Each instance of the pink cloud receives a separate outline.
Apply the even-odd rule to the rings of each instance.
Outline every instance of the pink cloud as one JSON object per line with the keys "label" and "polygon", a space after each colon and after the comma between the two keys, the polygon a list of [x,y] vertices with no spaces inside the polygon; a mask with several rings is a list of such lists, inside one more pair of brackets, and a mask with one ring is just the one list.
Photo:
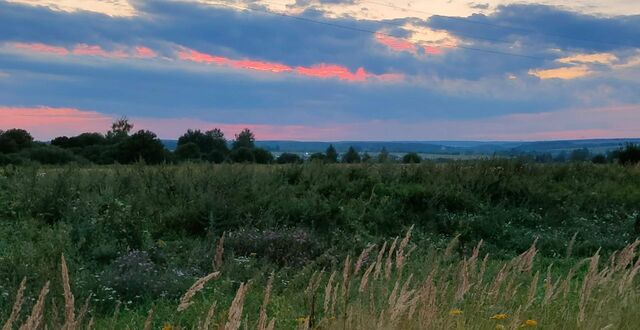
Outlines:
{"label": "pink cloud", "polygon": [[40,43],[12,43],[13,47],[19,49],[37,53],[44,53],[58,55],[62,56],[70,54],[68,50],[62,47],[58,47],[44,44]]}
{"label": "pink cloud", "polygon": [[140,46],[127,50],[123,49],[119,49],[108,51],[97,45],[79,44],[76,45],[72,48],[67,48],[37,43],[13,43],[12,46],[17,49],[24,50],[35,53],[46,54],[50,54],[60,56],[72,55],[81,56],[90,56],[110,58],[120,59],[136,57],[141,58],[147,58],[156,57],[157,55],[154,51],[146,47]]}
{"label": "pink cloud", "polygon": [[363,82],[369,79],[374,79],[385,82],[398,82],[404,80],[404,75],[396,73],[389,73],[379,75],[367,72],[363,67],[359,68],[353,73],[347,68],[339,65],[322,63],[306,67],[301,66],[294,68],[284,64],[273,62],[250,60],[236,60],[225,57],[217,56],[182,47],[177,54],[178,58],[185,61],[207,64],[225,65],[237,69],[243,69],[276,73],[282,73],[293,72],[300,75],[308,77],[324,79],[338,79],[353,82]]}
{"label": "pink cloud", "polygon": [[286,65],[275,63],[258,61],[244,60],[239,61],[232,61],[231,66],[238,68],[255,70],[260,71],[268,71],[277,73],[282,72],[288,72],[292,71],[292,68]]}
{"label": "pink cloud", "polygon": [[416,45],[406,40],[385,35],[377,33],[375,36],[376,41],[386,46],[394,51],[401,52],[409,52],[415,55],[417,54],[417,49]]}
{"label": "pink cloud", "polygon": [[354,73],[350,72],[348,68],[337,65],[327,64],[319,64],[309,67],[297,67],[295,71],[302,75],[319,78],[337,78],[342,80],[353,81],[365,81],[370,74],[367,73],[364,68],[360,68]]}
{"label": "pink cloud", "polygon": [[143,46],[139,46],[135,48],[135,53],[136,57],[145,58],[152,58],[157,57],[157,53],[151,49]]}
{"label": "pink cloud", "polygon": [[423,48],[426,54],[439,55],[440,55],[443,53],[442,49],[437,47],[425,45]]}

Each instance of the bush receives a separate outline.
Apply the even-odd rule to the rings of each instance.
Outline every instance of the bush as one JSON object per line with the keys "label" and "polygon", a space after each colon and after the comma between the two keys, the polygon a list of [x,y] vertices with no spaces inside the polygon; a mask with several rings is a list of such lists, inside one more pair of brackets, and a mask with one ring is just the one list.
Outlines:
{"label": "bush", "polygon": [[23,152],[24,157],[37,162],[41,164],[50,165],[59,165],[71,163],[79,160],[73,153],[68,150],[64,149],[54,146],[42,146],[44,147],[39,147],[28,149]]}
{"label": "bush", "polygon": [[303,161],[301,157],[296,154],[290,153],[282,153],[275,161],[279,164],[289,164],[302,163]]}
{"label": "bush", "polygon": [[323,250],[318,240],[305,230],[301,229],[288,230],[284,229],[278,230],[267,230],[245,229],[228,233],[228,235],[225,241],[226,248],[231,249],[236,256],[249,256],[254,255],[258,257],[281,266],[300,266],[305,264],[322,254]]}
{"label": "bush", "polygon": [[404,155],[402,159],[403,163],[408,164],[414,163],[416,164],[421,162],[422,160],[420,156],[417,153],[413,152],[412,153],[408,153]]}

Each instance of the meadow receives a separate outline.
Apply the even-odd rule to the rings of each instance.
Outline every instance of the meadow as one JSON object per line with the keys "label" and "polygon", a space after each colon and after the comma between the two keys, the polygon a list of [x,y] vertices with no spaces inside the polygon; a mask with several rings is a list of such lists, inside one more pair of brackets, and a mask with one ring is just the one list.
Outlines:
{"label": "meadow", "polygon": [[79,166],[11,166],[0,169],[0,322],[4,329],[86,329],[236,329],[240,328],[395,329],[494,329],[530,327],[549,329],[636,329],[640,316],[634,312],[640,304],[636,274],[640,268],[637,253],[640,170],[637,166],[599,165],[588,163],[538,164],[502,159],[412,164],[333,164],[311,163],[291,165],[213,164]]}

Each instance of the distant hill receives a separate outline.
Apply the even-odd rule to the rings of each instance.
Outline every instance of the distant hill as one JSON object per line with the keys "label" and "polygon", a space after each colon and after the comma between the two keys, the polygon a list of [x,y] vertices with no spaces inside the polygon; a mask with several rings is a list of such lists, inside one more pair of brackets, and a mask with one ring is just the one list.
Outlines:
{"label": "distant hill", "polygon": [[[481,141],[398,141],[394,142],[376,141],[349,141],[327,142],[281,141],[256,141],[257,146],[276,153],[286,152],[299,153],[305,153],[324,152],[331,143],[339,153],[346,152],[351,145],[359,152],[377,153],[384,147],[391,153],[402,153],[415,152],[425,154],[456,155],[481,155],[529,153],[549,153],[556,154],[564,151],[568,152],[572,150],[586,148],[593,153],[601,153],[621,147],[626,143],[640,143],[640,138],[634,139],[592,139],[524,142],[510,141],[495,141],[491,142]],[[176,150],[177,140],[162,140],[166,147],[170,150]]]}

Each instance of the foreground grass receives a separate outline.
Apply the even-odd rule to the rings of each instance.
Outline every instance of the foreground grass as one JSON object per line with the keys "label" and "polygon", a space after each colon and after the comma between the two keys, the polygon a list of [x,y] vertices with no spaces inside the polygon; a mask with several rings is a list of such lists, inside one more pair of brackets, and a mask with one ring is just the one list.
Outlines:
{"label": "foreground grass", "polygon": [[[348,256],[340,269],[315,271],[300,276],[307,279],[305,289],[294,293],[290,289],[274,290],[275,274],[240,283],[232,300],[217,300],[215,292],[223,286],[218,282],[223,272],[217,271],[197,280],[184,294],[178,304],[166,302],[151,306],[148,311],[116,308],[113,317],[94,316],[89,300],[82,306],[75,301],[65,258],[61,259],[61,284],[46,282],[29,313],[20,313],[24,303],[25,280],[20,284],[10,316],[2,329],[9,329],[21,323],[20,329],[50,328],[55,329],[235,329],[245,328],[268,329],[280,328],[319,329],[507,329],[526,328],[563,329],[636,329],[640,316],[634,312],[640,305],[636,276],[640,266],[637,251],[640,241],[635,242],[601,262],[599,253],[577,262],[566,272],[561,273],[551,264],[543,272],[536,261],[537,250],[535,245],[509,261],[492,261],[481,251],[482,243],[478,244],[469,257],[456,261],[452,254],[458,239],[453,240],[446,249],[418,259],[419,263],[409,261],[415,248],[410,242],[411,230],[402,238],[384,242],[381,247],[371,245],[354,258]],[[63,286],[63,302],[48,294],[51,285]],[[213,264],[221,268],[222,259],[216,259]],[[217,248],[220,253],[224,247],[220,243]]]}

